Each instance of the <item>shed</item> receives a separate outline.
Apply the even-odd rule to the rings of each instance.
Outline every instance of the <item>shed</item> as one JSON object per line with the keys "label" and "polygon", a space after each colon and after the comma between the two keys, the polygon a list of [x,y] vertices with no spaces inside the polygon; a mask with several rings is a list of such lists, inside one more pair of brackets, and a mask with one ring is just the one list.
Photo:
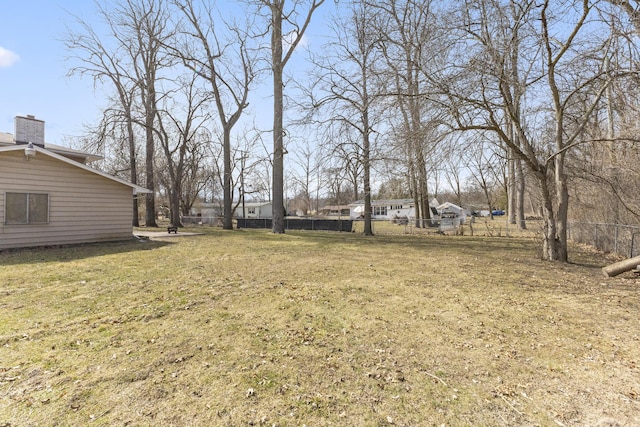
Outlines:
{"label": "shed", "polygon": [[461,207],[449,202],[446,202],[436,207],[436,209],[440,217],[440,229],[443,231],[453,229],[455,229],[459,226],[464,224],[466,220],[466,211]]}
{"label": "shed", "polygon": [[132,237],[133,198],[138,193],[149,193],[149,190],[92,168],[84,164],[36,144],[0,146],[0,249],[120,240]]}

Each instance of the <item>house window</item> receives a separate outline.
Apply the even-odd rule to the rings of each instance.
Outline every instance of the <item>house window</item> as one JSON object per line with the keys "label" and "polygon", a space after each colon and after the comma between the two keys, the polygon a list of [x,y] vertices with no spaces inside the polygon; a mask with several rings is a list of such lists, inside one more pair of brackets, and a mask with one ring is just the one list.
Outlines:
{"label": "house window", "polygon": [[373,209],[373,215],[376,216],[386,216],[387,214],[387,207],[385,206],[374,206]]}
{"label": "house window", "polygon": [[49,222],[49,194],[27,193],[6,193],[5,202],[5,224],[41,224]]}
{"label": "house window", "polygon": [[402,209],[402,205],[392,205],[391,208],[391,210],[398,210]]}
{"label": "house window", "polygon": [[249,208],[248,209],[248,214],[251,215],[255,215],[256,211],[255,207],[251,207]]}

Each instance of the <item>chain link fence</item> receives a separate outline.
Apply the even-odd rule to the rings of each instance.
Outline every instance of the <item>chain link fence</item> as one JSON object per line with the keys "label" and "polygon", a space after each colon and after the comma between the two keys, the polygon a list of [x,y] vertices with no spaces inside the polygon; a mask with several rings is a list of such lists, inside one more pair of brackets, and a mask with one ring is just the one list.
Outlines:
{"label": "chain link fence", "polygon": [[590,245],[604,252],[613,253],[626,257],[632,257],[640,255],[640,227],[634,226],[616,224],[596,223],[584,223],[570,222],[568,230],[568,237],[571,241]]}
{"label": "chain link fence", "polygon": [[211,217],[195,216],[181,216],[181,222],[185,225],[202,225],[217,226],[221,225],[221,219],[216,216]]}
{"label": "chain link fence", "polygon": [[[569,222],[568,238],[575,242],[590,245],[604,252],[614,253],[624,257],[630,257],[640,256],[640,227],[620,224]],[[411,219],[404,221],[372,220],[372,231],[377,234],[395,234],[400,233],[407,234],[429,234],[441,231],[442,225],[438,219],[432,219],[421,227],[415,227],[415,220]],[[181,217],[185,225],[199,225],[220,226],[221,221],[220,217]],[[509,235],[512,227],[501,221],[495,221],[490,234]],[[351,230],[341,229],[345,231],[364,232],[364,220],[354,220]],[[529,230],[536,230],[538,221],[527,221]],[[484,232],[482,221],[478,221],[475,227],[478,234]],[[463,232],[473,234],[473,229],[468,229]],[[501,228],[497,229],[495,224],[501,224]],[[323,229],[323,227],[317,227],[311,229]],[[469,228],[468,220],[465,227]],[[271,228],[270,222],[266,228]]]}

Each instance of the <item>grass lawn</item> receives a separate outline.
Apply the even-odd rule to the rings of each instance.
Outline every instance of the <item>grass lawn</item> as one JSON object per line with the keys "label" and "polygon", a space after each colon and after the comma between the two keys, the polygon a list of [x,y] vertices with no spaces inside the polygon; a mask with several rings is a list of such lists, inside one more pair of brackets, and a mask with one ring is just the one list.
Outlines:
{"label": "grass lawn", "polygon": [[606,280],[599,269],[611,261],[586,249],[572,248],[572,265],[539,261],[537,242],[532,238],[401,234],[366,238],[357,233],[290,232],[278,236],[264,230],[209,230],[203,235],[143,242],[128,242],[0,252],[0,426],[420,426],[615,426],[640,425],[640,302],[638,281],[630,274]]}

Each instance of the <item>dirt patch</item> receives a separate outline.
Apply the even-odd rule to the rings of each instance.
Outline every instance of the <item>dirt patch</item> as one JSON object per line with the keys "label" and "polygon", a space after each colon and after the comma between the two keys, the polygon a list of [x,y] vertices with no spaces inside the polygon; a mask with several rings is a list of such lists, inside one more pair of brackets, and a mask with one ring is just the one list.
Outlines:
{"label": "dirt patch", "polygon": [[203,233],[191,232],[183,232],[179,231],[175,233],[171,233],[159,231],[140,231],[136,230],[133,234],[138,238],[142,238],[153,239],[153,240],[166,238],[181,237],[196,236],[203,235]]}

